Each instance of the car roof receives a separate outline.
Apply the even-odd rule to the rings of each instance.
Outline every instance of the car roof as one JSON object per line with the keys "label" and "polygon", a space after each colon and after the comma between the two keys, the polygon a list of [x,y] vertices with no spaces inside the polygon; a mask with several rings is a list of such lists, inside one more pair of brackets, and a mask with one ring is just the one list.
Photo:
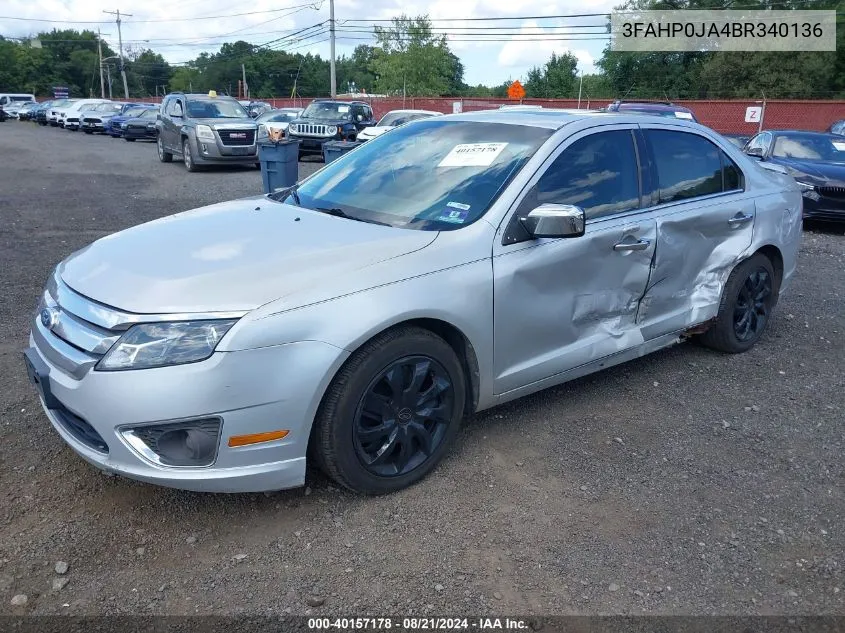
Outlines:
{"label": "car roof", "polygon": [[[445,115],[444,119],[460,121],[471,121],[495,123],[510,125],[519,125],[552,129],[558,129],[568,124],[593,118],[605,120],[609,122],[641,124],[648,121],[667,125],[667,118],[659,116],[650,116],[646,114],[632,114],[624,112],[604,112],[597,110],[559,109],[543,108],[545,109],[509,109],[503,110],[497,109]],[[701,128],[700,124],[681,119],[672,119],[672,125],[687,125],[692,127]]]}
{"label": "car roof", "polygon": [[395,109],[397,110],[392,110],[386,113],[385,116],[389,114],[405,113],[408,114],[427,114],[438,115],[443,113],[434,111],[418,109]]}

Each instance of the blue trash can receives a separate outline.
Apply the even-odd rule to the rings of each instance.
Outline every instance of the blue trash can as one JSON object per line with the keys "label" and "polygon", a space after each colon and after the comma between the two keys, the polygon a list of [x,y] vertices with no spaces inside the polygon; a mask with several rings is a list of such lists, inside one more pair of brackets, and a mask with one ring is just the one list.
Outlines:
{"label": "blue trash can", "polygon": [[264,193],[268,194],[278,189],[287,188],[297,183],[298,174],[299,141],[287,139],[276,142],[265,142],[259,143],[258,151],[261,168]]}
{"label": "blue trash can", "polygon": [[324,144],[323,148],[324,162],[327,164],[335,160],[345,153],[357,147],[363,143],[359,141],[331,141]]}

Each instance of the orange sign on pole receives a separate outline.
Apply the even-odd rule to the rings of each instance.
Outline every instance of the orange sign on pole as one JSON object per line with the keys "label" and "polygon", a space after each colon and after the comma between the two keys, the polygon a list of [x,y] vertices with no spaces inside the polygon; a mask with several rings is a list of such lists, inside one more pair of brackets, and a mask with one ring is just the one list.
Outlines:
{"label": "orange sign on pole", "polygon": [[508,87],[508,98],[515,100],[522,100],[525,96],[525,90],[519,81],[520,80],[516,80]]}

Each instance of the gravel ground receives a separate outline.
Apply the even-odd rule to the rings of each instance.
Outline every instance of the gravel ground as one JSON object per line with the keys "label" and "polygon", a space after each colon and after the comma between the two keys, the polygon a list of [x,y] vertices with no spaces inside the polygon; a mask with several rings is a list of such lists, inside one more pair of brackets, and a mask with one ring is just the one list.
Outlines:
{"label": "gravel ground", "polygon": [[[842,227],[806,232],[795,287],[782,302],[764,340],[748,354],[725,357],[688,343],[489,411],[468,420],[455,448],[432,476],[411,489],[383,498],[360,498],[337,489],[319,474],[311,474],[308,488],[265,495],[204,495],[168,490],[100,474],[74,455],[51,429],[26,378],[20,354],[26,343],[29,316],[50,270],[60,259],[102,235],[182,210],[260,192],[260,172],[240,167],[188,175],[180,164],[159,164],[153,144],[125,142],[9,121],[0,126],[0,219],[0,613],[67,614],[443,614],[845,614],[845,501],[843,408],[845,380],[845,239]],[[303,173],[319,165],[305,162]]]}

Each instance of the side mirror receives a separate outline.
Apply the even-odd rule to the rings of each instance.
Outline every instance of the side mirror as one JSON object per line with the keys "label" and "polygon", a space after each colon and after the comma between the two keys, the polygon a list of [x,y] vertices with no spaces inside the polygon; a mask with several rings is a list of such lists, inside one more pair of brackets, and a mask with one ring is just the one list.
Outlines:
{"label": "side mirror", "polygon": [[750,147],[745,150],[745,152],[748,156],[752,156],[758,158],[762,160],[763,158],[763,149],[759,147]]}
{"label": "side mirror", "polygon": [[585,214],[583,209],[574,205],[551,204],[544,204],[532,210],[527,216],[520,219],[526,229],[533,238],[568,238],[584,236],[585,231]]}

